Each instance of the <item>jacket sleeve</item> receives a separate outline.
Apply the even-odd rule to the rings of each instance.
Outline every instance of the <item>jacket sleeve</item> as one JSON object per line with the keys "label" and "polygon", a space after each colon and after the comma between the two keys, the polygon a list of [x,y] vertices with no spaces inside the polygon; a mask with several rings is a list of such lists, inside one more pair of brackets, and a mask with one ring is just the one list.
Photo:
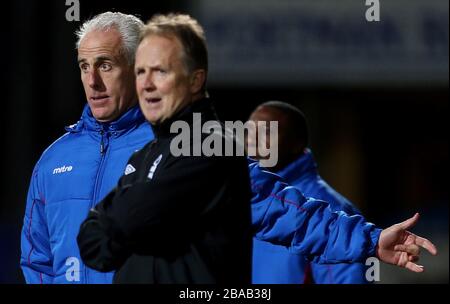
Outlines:
{"label": "jacket sleeve", "polygon": [[362,262],[368,257],[374,255],[381,230],[369,223],[360,215],[349,216],[342,211],[332,212],[327,202],[304,197],[300,190],[284,183],[280,177],[260,169],[258,164],[250,165],[250,176],[252,183],[252,223],[256,239],[286,246],[293,252],[303,254],[310,260],[317,263]]}
{"label": "jacket sleeve", "polygon": [[20,263],[26,282],[32,284],[52,283],[54,275],[53,272],[53,258],[50,247],[48,229],[45,214],[45,198],[42,197],[43,194],[40,190],[38,176],[38,165],[34,168],[28,192],[24,220],[21,235],[21,252]]}
{"label": "jacket sleeve", "polygon": [[[101,271],[108,271],[117,269],[131,252],[137,253],[150,252],[157,250],[170,250],[171,246],[175,246],[183,242],[183,237],[190,235],[190,224],[199,219],[202,212],[208,212],[207,206],[215,204],[213,197],[225,187],[225,174],[218,174],[218,161],[213,158],[197,157],[179,158],[157,170],[162,169],[154,178],[127,184],[121,180],[118,187],[112,192],[90,212],[86,221],[81,225],[78,242],[82,259],[89,266]],[[176,237],[177,242],[172,241]]]}
{"label": "jacket sleeve", "polygon": [[[316,284],[365,284],[370,283],[366,278],[366,274],[368,267],[363,263],[356,262],[352,263],[344,263],[328,264],[310,263],[313,280]],[[343,211],[349,215],[360,214],[362,213],[347,199],[330,187],[326,182],[319,178],[315,188],[309,188],[308,196],[321,199],[329,203],[332,211]]]}
{"label": "jacket sleeve", "polygon": [[[311,263],[311,271],[314,282],[318,284],[366,284],[371,283],[366,278],[366,273],[368,269],[364,262],[355,262],[353,263],[345,263],[327,264]],[[322,180],[325,186],[309,193],[311,197],[319,198],[329,203],[332,211],[343,211],[349,215],[360,214],[362,213],[344,197],[342,196],[329,186]]]}

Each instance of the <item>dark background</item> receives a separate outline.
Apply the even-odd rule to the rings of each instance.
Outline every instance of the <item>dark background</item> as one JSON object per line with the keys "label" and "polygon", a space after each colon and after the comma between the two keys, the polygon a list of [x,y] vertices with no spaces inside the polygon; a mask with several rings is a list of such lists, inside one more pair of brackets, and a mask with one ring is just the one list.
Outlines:
{"label": "dark background", "polygon": [[[427,82],[416,84],[356,84],[351,85],[314,83],[281,85],[261,85],[217,84],[209,86],[209,94],[215,99],[220,118],[226,120],[245,120],[256,105],[267,100],[283,100],[299,106],[306,114],[310,127],[311,147],[317,159],[322,176],[339,191],[355,203],[369,220],[383,227],[405,219],[419,210],[423,217],[413,232],[424,235],[435,242],[440,250],[439,257],[431,258],[426,253],[423,262],[428,271],[419,275],[386,266],[382,268],[381,283],[437,283],[448,282],[448,79],[443,82]],[[66,22],[65,15],[67,7],[63,1],[19,1],[5,1],[2,5],[2,40],[1,55],[2,113],[1,124],[2,136],[1,163],[3,170],[0,209],[0,283],[22,283],[23,279],[19,266],[20,246],[20,233],[28,184],[33,166],[45,148],[64,133],[64,126],[74,123],[79,119],[85,100],[77,66],[74,32],[82,22]],[[136,14],[146,22],[153,13],[175,11],[190,13],[190,1],[138,1],[81,1],[81,21],[107,10]],[[448,29],[437,39],[443,39],[448,51]],[[448,68],[448,56],[445,64]]]}

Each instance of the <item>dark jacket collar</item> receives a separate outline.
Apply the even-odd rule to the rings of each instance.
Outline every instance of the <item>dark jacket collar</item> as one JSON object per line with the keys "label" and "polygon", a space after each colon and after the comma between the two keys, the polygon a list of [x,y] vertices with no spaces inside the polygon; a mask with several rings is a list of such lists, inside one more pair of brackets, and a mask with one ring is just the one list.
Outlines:
{"label": "dark jacket collar", "polygon": [[82,115],[80,119],[76,124],[66,127],[66,130],[70,132],[79,132],[84,129],[90,131],[95,131],[99,132],[103,130],[103,131],[108,132],[106,131],[114,132],[117,136],[131,129],[145,121],[145,119],[138,105],[133,106],[117,119],[111,122],[103,123],[97,121],[93,116],[90,108],[87,103],[83,110]]}
{"label": "dark jacket collar", "polygon": [[162,123],[158,125],[152,125],[153,130],[156,138],[169,138],[173,137],[177,135],[176,133],[171,133],[170,128],[173,122],[178,121],[184,121],[191,127],[193,124],[193,113],[201,113],[201,119],[203,123],[209,120],[218,120],[212,101],[208,98],[203,98],[194,102],[188,106],[182,109],[172,117],[168,119]]}

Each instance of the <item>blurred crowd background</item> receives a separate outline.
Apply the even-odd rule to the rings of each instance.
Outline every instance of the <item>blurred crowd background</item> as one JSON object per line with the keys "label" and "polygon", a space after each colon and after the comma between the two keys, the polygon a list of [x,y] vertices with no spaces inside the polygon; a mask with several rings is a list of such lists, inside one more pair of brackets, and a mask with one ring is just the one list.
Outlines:
{"label": "blurred crowd background", "polygon": [[449,2],[445,0],[411,0],[381,1],[380,22],[368,22],[364,16],[368,8],[363,0],[249,0],[245,1],[227,0],[154,1],[126,0],[92,1],[80,0],[80,21],[66,21],[66,11],[71,6],[62,1],[17,1],[4,1],[2,8],[1,82],[2,86],[1,151],[2,183],[0,206],[0,283],[23,283],[23,278],[19,266],[20,236],[27,189],[33,166],[45,148],[64,133],[64,126],[75,123],[80,117],[85,100],[76,59],[74,31],[88,18],[108,10],[136,14],[146,22],[154,13],[179,12],[188,13],[199,20],[205,28],[209,48],[210,72],[208,89],[222,120],[246,120],[251,111],[260,103],[270,100],[282,100],[298,106],[306,115],[310,128],[311,148],[318,162],[321,175],[334,187],[358,206],[369,221],[383,227],[408,218],[418,211],[423,216],[413,231],[427,237],[437,245],[440,254],[435,258],[426,253],[420,262],[427,268],[424,274],[416,274],[386,265],[381,266],[380,283],[449,283],[448,175],[448,130],[449,60]]}

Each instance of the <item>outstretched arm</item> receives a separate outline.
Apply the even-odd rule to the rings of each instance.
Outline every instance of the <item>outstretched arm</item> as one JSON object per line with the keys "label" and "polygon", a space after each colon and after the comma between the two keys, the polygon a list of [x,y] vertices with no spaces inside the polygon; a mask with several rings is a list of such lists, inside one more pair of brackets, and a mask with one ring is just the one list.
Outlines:
{"label": "outstretched arm", "polygon": [[391,226],[385,229],[381,232],[376,251],[377,256],[381,261],[401,267],[406,268],[414,272],[424,272],[423,266],[416,264],[419,258],[420,251],[420,247],[424,248],[433,255],[437,255],[437,250],[434,244],[428,240],[412,233],[407,230],[412,227],[418,222],[419,215],[417,212],[414,216],[400,223]]}
{"label": "outstretched arm", "polygon": [[278,176],[262,170],[256,165],[250,163],[250,172],[253,194],[252,202],[254,237],[271,243],[283,245],[310,258],[314,262],[327,264],[344,262],[348,263],[361,262],[371,256],[376,256],[383,262],[403,267],[415,272],[422,272],[423,268],[415,263],[419,257],[419,247],[425,248],[434,256],[437,252],[435,246],[428,240],[406,231],[418,221],[419,214],[403,222],[382,230],[369,223],[360,215],[349,216],[343,212],[332,212],[326,202],[305,198],[301,192],[296,187],[290,187]]}

